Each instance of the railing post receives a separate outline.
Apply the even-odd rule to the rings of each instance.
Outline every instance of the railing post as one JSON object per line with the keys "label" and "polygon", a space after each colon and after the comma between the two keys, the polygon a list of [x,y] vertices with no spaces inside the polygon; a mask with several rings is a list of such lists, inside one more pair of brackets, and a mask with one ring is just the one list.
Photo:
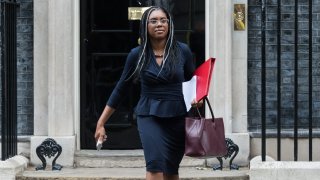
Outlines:
{"label": "railing post", "polygon": [[16,12],[17,4],[15,0],[0,0],[1,19],[0,20],[0,35],[1,45],[0,49],[1,67],[1,101],[2,105],[1,112],[1,146],[2,150],[1,159],[5,160],[16,155],[17,155],[17,49],[17,34],[16,27],[17,17]]}
{"label": "railing post", "polygon": [[281,113],[282,115],[281,104],[282,99],[281,96],[281,78],[282,80],[281,73],[281,49],[281,21],[281,0],[278,0],[277,5],[277,100],[278,98],[277,103],[277,160],[280,161],[281,159],[281,120],[282,122]]}
{"label": "railing post", "polygon": [[312,30],[313,25],[312,20],[313,22],[312,13],[313,15],[312,6],[313,5],[312,0],[309,0],[309,161],[312,161],[312,153],[313,145],[312,141],[313,137],[313,98],[312,94],[313,90],[312,91],[313,84],[312,80],[313,74],[312,76],[313,67],[312,69],[313,61],[313,50],[312,52],[313,43],[312,39],[313,35]]}
{"label": "railing post", "polygon": [[266,74],[265,70],[266,64],[266,49],[265,51],[266,42],[266,0],[262,0],[261,9],[261,139],[262,161],[265,161],[266,155],[266,106],[265,108],[266,100]]}
{"label": "railing post", "polygon": [[298,118],[298,29],[299,31],[298,22],[298,0],[295,0],[294,4],[294,28],[295,26],[294,35],[294,161],[297,161],[298,159],[298,125],[299,127]]}

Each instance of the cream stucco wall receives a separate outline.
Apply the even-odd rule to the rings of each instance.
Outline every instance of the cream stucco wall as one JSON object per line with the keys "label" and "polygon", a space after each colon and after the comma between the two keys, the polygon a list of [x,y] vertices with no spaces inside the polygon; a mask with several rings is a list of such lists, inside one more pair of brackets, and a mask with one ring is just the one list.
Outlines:
{"label": "cream stucco wall", "polygon": [[215,0],[217,1],[206,0],[206,57],[214,57],[216,60],[209,94],[209,98],[214,110],[215,116],[224,118],[226,136],[234,141],[239,147],[239,154],[235,160],[236,163],[243,165],[248,163],[250,151],[250,138],[247,129],[247,29],[244,31],[233,31],[233,8],[234,4],[238,3],[247,5],[247,0]]}
{"label": "cream stucco wall", "polygon": [[31,139],[31,148],[30,152],[31,164],[39,164],[40,160],[35,153],[37,147],[47,138],[53,138],[61,145],[63,149],[59,163],[65,166],[73,166],[74,160],[74,154],[76,147],[76,134],[79,127],[79,72],[79,13],[79,0],[34,0],[34,65],[34,100],[34,135]]}

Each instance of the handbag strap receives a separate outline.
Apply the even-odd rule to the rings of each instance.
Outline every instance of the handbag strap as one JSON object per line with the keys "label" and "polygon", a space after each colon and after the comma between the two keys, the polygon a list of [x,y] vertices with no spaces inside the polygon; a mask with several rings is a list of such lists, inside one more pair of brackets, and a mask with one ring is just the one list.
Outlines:
{"label": "handbag strap", "polygon": [[215,119],[215,117],[210,103],[207,97],[207,96],[203,99],[207,102],[211,115],[212,115],[212,119]]}
{"label": "handbag strap", "polygon": [[[212,117],[212,118],[214,122],[215,117],[210,103],[206,95],[203,100],[204,100],[204,103],[207,103]],[[201,114],[198,107],[196,107],[196,109],[200,118],[202,118]]]}

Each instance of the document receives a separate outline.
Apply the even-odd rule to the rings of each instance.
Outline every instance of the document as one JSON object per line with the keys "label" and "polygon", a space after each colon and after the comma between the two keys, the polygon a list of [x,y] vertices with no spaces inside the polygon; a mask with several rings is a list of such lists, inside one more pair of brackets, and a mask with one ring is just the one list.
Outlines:
{"label": "document", "polygon": [[196,98],[196,85],[197,77],[195,76],[193,76],[191,80],[184,82],[183,83],[183,94],[184,98],[187,111],[189,111],[191,109],[192,105],[191,106],[192,101]]}

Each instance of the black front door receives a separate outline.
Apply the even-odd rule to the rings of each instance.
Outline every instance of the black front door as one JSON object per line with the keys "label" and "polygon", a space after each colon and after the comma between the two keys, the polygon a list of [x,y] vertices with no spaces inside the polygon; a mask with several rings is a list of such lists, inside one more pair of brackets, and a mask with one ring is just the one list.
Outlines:
{"label": "black front door", "polygon": [[[195,59],[199,62],[204,61],[204,0],[162,0],[158,1],[146,0],[81,0],[81,57],[80,84],[81,88],[80,92],[81,96],[80,105],[81,114],[80,118],[81,149],[95,149],[94,133],[97,121],[106,104],[106,103],[122,72],[125,63],[126,57],[132,48],[138,46],[139,20],[128,20],[128,7],[145,7],[153,5],[163,5],[171,11],[176,22],[175,24],[177,39],[190,45],[195,55]],[[127,96],[109,120],[105,126],[107,131],[108,140],[103,147],[105,149],[139,149],[141,146],[134,111],[134,107],[139,99],[139,84],[133,84],[127,91]]]}

